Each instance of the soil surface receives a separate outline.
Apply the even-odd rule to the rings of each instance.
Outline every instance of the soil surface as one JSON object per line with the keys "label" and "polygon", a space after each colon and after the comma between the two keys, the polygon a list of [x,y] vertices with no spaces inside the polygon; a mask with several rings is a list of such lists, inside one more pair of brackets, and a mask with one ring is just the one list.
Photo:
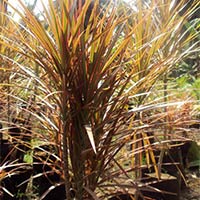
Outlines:
{"label": "soil surface", "polygon": [[[199,165],[195,168],[197,169],[190,169],[187,174],[187,181],[188,187],[181,191],[180,200],[200,200],[200,165]],[[189,137],[191,139],[197,143],[198,147],[199,147],[200,147],[200,127],[197,128],[199,129],[192,129],[190,134]],[[199,153],[200,155],[199,148],[198,149],[196,153],[199,155]],[[198,159],[199,161],[199,156]]]}
{"label": "soil surface", "polygon": [[200,169],[195,169],[197,170],[190,170],[188,173],[187,178],[187,182],[188,186],[184,189],[181,192],[180,196],[180,200],[200,200]]}

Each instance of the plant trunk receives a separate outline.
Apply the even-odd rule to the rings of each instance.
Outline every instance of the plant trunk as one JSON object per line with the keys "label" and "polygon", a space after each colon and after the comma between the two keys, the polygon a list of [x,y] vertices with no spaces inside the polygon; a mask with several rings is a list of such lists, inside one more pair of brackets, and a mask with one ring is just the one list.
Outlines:
{"label": "plant trunk", "polygon": [[68,127],[69,120],[67,117],[67,110],[68,112],[67,104],[68,100],[67,99],[67,79],[65,75],[63,75],[62,80],[63,86],[62,91],[63,91],[61,99],[62,105],[61,112],[62,126],[63,126],[61,131],[62,135],[62,153],[63,161],[64,179],[66,195],[66,199],[68,200],[71,200],[70,191],[70,183],[69,166],[69,162],[68,145],[68,139],[69,125]]}
{"label": "plant trunk", "polygon": [[[166,135],[168,135],[168,129],[169,123],[167,111],[168,111],[167,107],[164,107],[164,113],[166,114],[165,121],[164,137],[164,140],[166,140],[170,137]],[[167,84],[167,71],[164,75],[164,81],[163,79],[164,87],[164,101],[165,105],[167,105],[168,99]]]}
{"label": "plant trunk", "polygon": [[63,143],[62,141],[63,147],[63,153],[64,169],[65,184],[66,196],[67,200],[70,200],[71,199],[70,192],[70,182],[69,169],[68,152],[68,148],[67,133],[66,122],[64,123],[63,136]]}
{"label": "plant trunk", "polygon": [[[85,148],[84,149],[85,144],[84,139],[85,134],[84,131],[83,122],[81,119],[81,115],[80,117],[78,113],[78,116],[75,116],[72,121],[71,133],[70,142],[70,155],[72,164],[72,168],[74,177],[74,185],[76,192],[75,196],[77,200],[83,200],[84,188],[83,190],[84,180],[85,162],[83,153]],[[73,109],[76,110],[76,109],[77,108]]]}

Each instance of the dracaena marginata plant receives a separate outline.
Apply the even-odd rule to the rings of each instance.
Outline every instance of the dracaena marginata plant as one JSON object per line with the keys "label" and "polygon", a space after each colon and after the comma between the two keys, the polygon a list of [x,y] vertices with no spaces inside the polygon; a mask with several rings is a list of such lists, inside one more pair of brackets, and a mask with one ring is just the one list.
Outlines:
{"label": "dracaena marginata plant", "polygon": [[[134,70],[135,77],[133,75],[127,90],[130,102],[136,107],[154,105],[151,109],[157,111],[155,102],[157,98],[150,99],[151,94],[153,94],[160,87],[155,85],[161,81],[161,77],[164,77],[164,98],[159,97],[164,110],[162,110],[164,119],[162,124],[160,124],[160,129],[162,126],[164,138],[166,139],[166,135],[170,136],[170,130],[167,130],[169,125],[167,118],[167,108],[171,102],[168,102],[167,85],[166,78],[170,71],[176,67],[180,62],[183,59],[193,52],[199,52],[198,44],[199,45],[197,26],[198,21],[191,23],[188,29],[186,28],[186,24],[188,24],[192,15],[198,10],[199,3],[193,0],[193,4],[189,5],[184,1],[176,2],[168,0],[170,1],[153,1],[147,2],[137,1],[137,13],[132,20],[128,22],[129,28],[138,24],[134,31],[134,35],[129,43],[129,50],[135,48],[139,50],[135,53],[129,53],[132,57],[131,61],[127,64],[128,68]],[[138,140],[138,142],[134,143],[133,154],[134,165],[138,166],[142,165],[142,151],[136,155],[134,153],[136,149],[140,149],[144,146],[149,148],[145,151],[148,166],[151,161],[153,163],[157,177],[160,178],[160,170],[156,162],[152,147],[148,147],[151,142],[149,141],[147,133],[152,131],[152,128],[156,130],[156,127],[153,128],[151,122],[149,121],[150,128],[146,128],[139,131],[137,130],[133,141]],[[135,117],[139,122],[140,126],[146,126],[146,120],[142,113],[144,113],[139,111]],[[141,168],[138,172],[136,169],[136,175],[141,180]],[[146,16],[147,10],[152,13]],[[183,15],[179,15],[183,10],[185,10]],[[153,116],[159,120],[160,117]],[[162,162],[162,156],[160,156],[161,160],[158,162]]]}
{"label": "dracaena marginata plant", "polygon": [[[104,199],[118,188],[137,188],[135,181],[142,177],[138,171],[142,164],[142,151],[146,156],[148,165],[152,162],[159,178],[159,170],[156,164],[151,144],[146,134],[148,126],[143,124],[149,120],[143,120],[141,112],[157,109],[155,101],[148,98],[155,84],[163,74],[173,68],[178,61],[196,47],[196,43],[188,49],[184,49],[185,44],[193,39],[195,34],[181,33],[185,21],[196,7],[198,3],[194,3],[194,7],[182,16],[177,13],[183,3],[173,8],[170,1],[164,2],[151,1],[145,4],[137,0],[136,11],[128,6],[122,1],[110,1],[72,0],[48,1],[48,5],[44,5],[39,17],[19,0],[19,5],[17,9],[9,4],[20,17],[20,21],[15,21],[14,17],[7,15],[7,20],[12,26],[1,25],[0,45],[15,53],[13,57],[1,50],[1,59],[9,63],[12,68],[12,77],[7,85],[13,88],[12,92],[8,91],[7,96],[12,99],[13,104],[25,103],[25,107],[21,106],[20,116],[31,119],[32,131],[31,135],[32,139],[27,146],[38,146],[42,142],[49,148],[43,151],[47,151],[55,157],[48,161],[53,170],[60,175],[65,186],[67,200],[72,199],[71,194],[72,188],[76,199]],[[133,162],[127,170],[124,164],[124,157],[121,153],[130,141],[132,145],[130,153]],[[131,101],[136,108],[127,111],[127,106]],[[181,34],[185,35],[184,39],[180,38]],[[142,145],[150,147],[142,149]],[[136,176],[131,173],[136,170]]]}

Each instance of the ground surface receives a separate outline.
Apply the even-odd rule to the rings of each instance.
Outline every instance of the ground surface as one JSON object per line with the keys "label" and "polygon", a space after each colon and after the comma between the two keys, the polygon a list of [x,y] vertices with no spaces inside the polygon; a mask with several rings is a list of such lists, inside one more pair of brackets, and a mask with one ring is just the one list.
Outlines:
{"label": "ground surface", "polygon": [[[180,200],[200,200],[200,164],[196,169],[192,169],[188,171],[187,175],[187,179],[188,187],[181,191],[181,195]],[[200,129],[194,129],[188,134],[189,138],[196,142],[199,147],[200,145]],[[194,153],[197,153],[199,155],[199,149],[196,150],[198,151]],[[199,157],[197,158],[199,161]]]}
{"label": "ground surface", "polygon": [[188,178],[188,187],[186,188],[182,191],[181,190],[181,195],[180,200],[200,200],[200,169],[192,171],[190,171],[187,176]]}

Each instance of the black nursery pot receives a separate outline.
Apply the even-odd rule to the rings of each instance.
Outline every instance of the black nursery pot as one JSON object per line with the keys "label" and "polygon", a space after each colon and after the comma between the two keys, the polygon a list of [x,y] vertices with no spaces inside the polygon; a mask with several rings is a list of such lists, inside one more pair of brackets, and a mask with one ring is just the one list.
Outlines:
{"label": "black nursery pot", "polygon": [[[54,171],[50,165],[54,164],[55,158],[47,152],[51,152],[48,146],[44,146],[41,148],[45,150],[46,151],[42,151],[40,148],[34,150],[35,154],[40,154],[40,156],[34,156],[33,165],[33,172],[34,172],[33,176],[35,175],[39,175],[39,176],[33,179],[33,185],[35,186],[36,190],[35,192],[44,200],[65,200],[66,198],[65,188],[64,183],[59,174],[58,174]],[[47,164],[48,162],[47,157],[49,160],[49,164]]]}
{"label": "black nursery pot", "polygon": [[108,199],[109,200],[133,200],[134,199],[133,195],[134,196],[133,194],[119,194],[117,195],[116,195]]}

